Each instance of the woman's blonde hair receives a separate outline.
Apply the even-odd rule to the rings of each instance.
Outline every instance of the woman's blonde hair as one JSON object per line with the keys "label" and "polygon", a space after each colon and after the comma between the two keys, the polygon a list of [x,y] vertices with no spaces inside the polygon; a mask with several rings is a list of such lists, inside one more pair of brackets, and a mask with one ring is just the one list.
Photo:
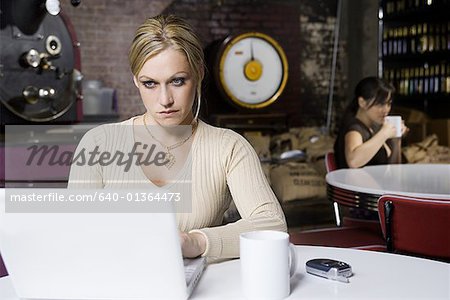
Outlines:
{"label": "woman's blonde hair", "polygon": [[129,62],[131,70],[134,76],[138,74],[147,60],[156,55],[169,48],[180,51],[185,54],[194,77],[197,83],[196,92],[196,102],[193,108],[195,112],[195,118],[197,118],[200,109],[201,89],[205,68],[204,55],[200,40],[191,25],[181,18],[173,15],[159,15],[148,19],[141,25],[137,28],[129,53]]}

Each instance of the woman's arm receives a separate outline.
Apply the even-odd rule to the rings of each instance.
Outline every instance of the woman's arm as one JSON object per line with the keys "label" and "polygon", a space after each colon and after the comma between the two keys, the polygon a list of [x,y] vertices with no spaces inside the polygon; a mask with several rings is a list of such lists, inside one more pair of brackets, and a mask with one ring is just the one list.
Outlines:
{"label": "woman's arm", "polygon": [[395,137],[395,127],[388,123],[384,123],[380,130],[371,138],[365,142],[363,142],[362,134],[357,131],[349,131],[345,136],[345,154],[347,165],[351,168],[358,168],[367,164],[375,155],[385,143],[387,139]]}
{"label": "woman's arm", "polygon": [[221,226],[206,228],[190,231],[190,234],[195,233],[201,233],[206,239],[206,248],[203,255],[212,258],[230,258],[239,257],[239,237],[240,233],[249,231],[269,229],[274,230],[287,231],[287,227],[283,211],[268,182],[262,170],[259,159],[252,146],[242,137],[235,134],[227,133],[221,146],[223,155],[221,157],[224,170],[223,178],[227,183],[233,199],[240,214],[241,220]]}

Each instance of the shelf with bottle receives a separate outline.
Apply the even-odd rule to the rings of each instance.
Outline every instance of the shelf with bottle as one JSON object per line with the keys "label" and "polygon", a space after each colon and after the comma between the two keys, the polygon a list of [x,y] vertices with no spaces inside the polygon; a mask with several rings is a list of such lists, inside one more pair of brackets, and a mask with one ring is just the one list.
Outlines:
{"label": "shelf with bottle", "polygon": [[387,0],[385,1],[381,1],[381,6],[383,10],[383,18],[387,21],[417,21],[418,19],[425,20],[434,20],[438,18],[448,19],[448,13],[450,9],[450,0]]}
{"label": "shelf with bottle", "polygon": [[450,98],[450,63],[441,62],[441,64],[427,65],[411,67],[406,66],[402,68],[384,68],[383,73],[383,78],[385,78],[393,84],[396,89],[397,94],[403,96],[426,95],[432,95],[432,98]]}
{"label": "shelf with bottle", "polygon": [[450,118],[450,0],[380,0],[380,6],[379,23],[380,27],[379,44],[379,74],[391,82],[396,87],[395,102],[406,106],[419,109],[433,117]]}
{"label": "shelf with bottle", "polygon": [[434,56],[439,53],[448,57],[450,56],[450,20],[445,22],[430,23],[428,22],[395,27],[385,23],[383,25],[382,39],[380,47],[380,54],[383,58],[394,57],[405,57],[429,55]]}

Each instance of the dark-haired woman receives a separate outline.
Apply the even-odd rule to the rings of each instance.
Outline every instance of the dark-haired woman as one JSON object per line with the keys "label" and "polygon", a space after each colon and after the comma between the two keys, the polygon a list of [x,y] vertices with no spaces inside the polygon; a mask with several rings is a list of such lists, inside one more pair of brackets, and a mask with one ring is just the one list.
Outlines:
{"label": "dark-haired woman", "polygon": [[[334,149],[337,168],[357,168],[370,165],[401,163],[401,138],[396,138],[396,131],[394,126],[384,121],[385,117],[390,113],[392,102],[392,96],[395,90],[391,84],[381,79],[374,77],[366,77],[359,82],[356,87],[354,93],[354,98],[347,108],[340,130],[334,145]],[[402,135],[409,130],[402,122]]]}

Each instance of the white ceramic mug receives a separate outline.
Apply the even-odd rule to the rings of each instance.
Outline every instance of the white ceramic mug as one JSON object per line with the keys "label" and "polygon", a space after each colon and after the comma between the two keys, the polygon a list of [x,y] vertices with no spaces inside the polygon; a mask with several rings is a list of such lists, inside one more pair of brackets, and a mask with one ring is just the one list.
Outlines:
{"label": "white ceramic mug", "polygon": [[385,122],[386,122],[396,127],[396,137],[401,137],[402,135],[402,120],[401,116],[386,116],[385,118]]}
{"label": "white ceramic mug", "polygon": [[256,299],[260,300],[267,299],[276,300],[286,298],[290,293],[290,279],[295,272],[297,265],[296,252],[293,244],[289,243],[289,236],[286,232],[268,230],[243,233],[240,236],[240,250],[241,278],[242,288],[244,295],[247,299]]}

